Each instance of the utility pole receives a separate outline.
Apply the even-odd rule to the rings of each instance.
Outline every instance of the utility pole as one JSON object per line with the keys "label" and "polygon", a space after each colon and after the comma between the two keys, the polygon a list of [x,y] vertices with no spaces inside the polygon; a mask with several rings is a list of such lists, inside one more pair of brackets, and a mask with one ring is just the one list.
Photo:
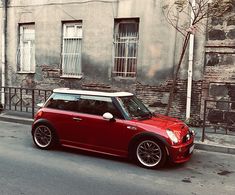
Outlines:
{"label": "utility pole", "polygon": [[[192,89],[193,71],[193,66],[194,48],[194,33],[193,31],[190,36],[189,46],[189,50],[188,67],[188,76],[187,89],[187,93],[186,110],[186,119],[188,119],[190,118],[191,110]],[[191,12],[190,27],[192,28],[192,32],[193,30],[193,20],[195,16],[194,15],[193,11],[192,9]],[[195,0],[191,0],[192,8],[193,10],[196,4],[196,2]]]}
{"label": "utility pole", "polygon": [[4,90],[5,92],[4,88],[6,84],[6,78],[5,74],[6,70],[6,38],[7,22],[7,8],[8,0],[2,0],[2,6],[3,4],[2,11],[2,51],[1,55],[2,57],[1,61],[2,71],[1,75],[2,79],[1,78],[2,83],[1,98],[1,103],[4,107],[5,101],[5,97]]}

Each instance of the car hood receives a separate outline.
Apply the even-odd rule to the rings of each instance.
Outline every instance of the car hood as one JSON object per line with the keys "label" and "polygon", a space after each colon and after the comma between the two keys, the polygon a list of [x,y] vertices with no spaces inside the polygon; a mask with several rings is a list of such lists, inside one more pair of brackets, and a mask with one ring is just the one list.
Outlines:
{"label": "car hood", "polygon": [[145,120],[138,121],[139,124],[146,125],[154,127],[159,131],[160,130],[164,130],[169,129],[173,131],[177,136],[179,138],[180,138],[188,133],[188,126],[182,121],[175,118],[170,117],[158,114],[149,119]]}

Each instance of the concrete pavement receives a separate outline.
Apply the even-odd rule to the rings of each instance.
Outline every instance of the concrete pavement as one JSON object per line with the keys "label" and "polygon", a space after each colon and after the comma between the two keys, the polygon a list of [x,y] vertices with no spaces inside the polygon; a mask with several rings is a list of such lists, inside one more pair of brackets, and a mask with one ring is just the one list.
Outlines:
{"label": "concrete pavement", "polygon": [[31,113],[21,112],[8,111],[6,112],[2,112],[0,115],[0,120],[2,121],[18,123],[22,124],[26,124],[30,125],[34,122],[33,121]]}
{"label": "concrete pavement", "polygon": [[[220,129],[216,134],[213,129],[207,127],[206,129],[206,133],[204,142],[200,141],[202,140],[202,128],[196,128],[192,127],[192,128],[195,132],[196,133],[195,146],[196,149],[209,151],[225,153],[230,154],[234,154],[235,156],[235,132],[227,132],[231,135],[225,135],[225,131]],[[31,125],[33,121],[31,114],[32,113],[26,113],[18,112],[8,111],[6,112],[2,112],[0,115],[0,121],[4,121],[16,123],[25,124]]]}
{"label": "concrete pavement", "polygon": [[33,142],[29,125],[20,124],[0,121],[0,184],[0,195],[79,195],[119,195],[123,194],[134,195],[205,195],[234,195],[235,189],[235,155],[230,155],[221,153],[195,150],[189,162],[181,164],[168,164],[164,167],[157,170],[143,169],[125,159],[104,155],[61,147],[49,151],[37,149]]}
{"label": "concrete pavement", "polygon": [[217,130],[217,134],[212,128],[208,127],[206,127],[205,131],[206,131],[204,140],[202,143],[202,128],[193,128],[192,126],[192,129],[194,129],[196,133],[196,139],[195,144],[196,142],[195,148],[197,149],[210,151],[217,152],[225,153],[230,154],[234,154],[235,156],[235,132],[228,132],[227,136],[224,129],[223,131],[222,128],[219,133]]}

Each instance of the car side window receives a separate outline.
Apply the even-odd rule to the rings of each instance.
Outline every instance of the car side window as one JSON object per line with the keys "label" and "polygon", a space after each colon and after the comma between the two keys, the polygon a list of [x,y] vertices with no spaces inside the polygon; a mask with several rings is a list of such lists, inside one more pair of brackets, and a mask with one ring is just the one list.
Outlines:
{"label": "car side window", "polygon": [[107,112],[111,113],[114,117],[115,118],[124,119],[123,115],[121,113],[116,107],[113,103],[114,102],[111,102],[107,104]]}
{"label": "car side window", "polygon": [[78,105],[78,112],[89,114],[97,115],[101,116],[105,113],[108,112],[112,114],[116,118],[123,119],[123,117],[119,110],[116,108],[112,101],[111,97],[92,96],[81,95]]}
{"label": "car side window", "polygon": [[86,99],[82,98],[84,99],[80,99],[78,102],[78,107],[77,112],[88,114],[93,114],[94,112],[94,107],[95,109],[94,105],[94,101],[92,100]]}
{"label": "car side window", "polygon": [[49,99],[46,104],[45,107],[50,108],[62,110],[73,111],[77,111],[78,103],[78,99],[79,101],[80,96],[75,94],[70,94],[54,93]]}

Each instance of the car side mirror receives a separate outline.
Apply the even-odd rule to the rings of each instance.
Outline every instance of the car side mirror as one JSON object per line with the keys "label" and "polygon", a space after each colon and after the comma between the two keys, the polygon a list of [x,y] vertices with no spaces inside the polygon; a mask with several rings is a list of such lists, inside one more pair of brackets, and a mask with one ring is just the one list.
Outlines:
{"label": "car side mirror", "polygon": [[107,112],[103,114],[103,118],[106,120],[111,121],[115,121],[114,117],[111,113]]}
{"label": "car side mirror", "polygon": [[38,102],[37,107],[42,108],[44,104],[43,102],[40,103],[39,104]]}

